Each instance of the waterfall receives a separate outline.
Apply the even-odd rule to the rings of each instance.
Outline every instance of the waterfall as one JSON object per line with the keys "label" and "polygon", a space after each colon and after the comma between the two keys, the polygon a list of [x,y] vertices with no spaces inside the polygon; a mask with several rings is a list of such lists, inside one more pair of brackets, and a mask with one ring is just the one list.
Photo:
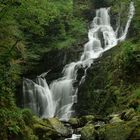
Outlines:
{"label": "waterfall", "polygon": [[123,41],[126,37],[132,18],[134,14],[134,10],[135,10],[133,2],[132,3],[131,1],[128,15],[128,19],[124,30],[120,36],[118,38],[118,28],[116,32],[110,24],[110,15],[109,17],[110,8],[101,8],[97,10],[96,11],[96,15],[92,22],[88,33],[88,37],[89,41],[84,45],[84,50],[79,61],[68,64],[64,67],[62,73],[63,73],[63,77],[53,81],[52,82],[48,87],[48,85],[44,77],[48,74],[47,73],[43,73],[42,75],[37,77],[36,81],[34,82],[31,80],[27,79],[23,79],[23,87],[24,103],[24,107],[27,107],[31,109],[34,113],[43,118],[46,118],[57,117],[61,120],[65,120],[66,121],[70,118],[73,113],[74,112],[72,108],[74,103],[77,103],[77,94],[78,88],[73,87],[73,83],[76,81],[78,69],[82,67],[83,68],[85,69],[85,75],[80,79],[82,80],[78,83],[80,84],[83,82],[86,76],[86,70],[90,67],[94,60],[101,56],[102,53],[110,49],[118,44],[118,42]]}

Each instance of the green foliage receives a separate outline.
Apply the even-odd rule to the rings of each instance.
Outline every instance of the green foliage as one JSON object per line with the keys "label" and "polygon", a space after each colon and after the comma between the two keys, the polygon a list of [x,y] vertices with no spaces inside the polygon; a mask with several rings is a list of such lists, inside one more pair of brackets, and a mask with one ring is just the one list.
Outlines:
{"label": "green foliage", "polygon": [[137,85],[134,89],[133,87],[132,94],[130,97],[130,101],[129,106],[134,108],[136,111],[140,112],[140,87],[138,86],[137,88]]}
{"label": "green foliage", "polygon": [[138,88],[134,91],[133,91],[136,98],[140,98],[140,88]]}
{"label": "green foliage", "polygon": [[51,50],[55,48],[59,48],[70,47],[73,43],[77,42],[77,38],[82,38],[86,31],[85,21],[80,17],[75,17],[73,14],[73,0],[53,0],[55,1],[47,0],[5,0],[0,2],[0,64],[0,137],[5,140],[10,139],[20,139],[20,137],[26,140],[33,140],[37,139],[32,130],[33,120],[32,113],[28,110],[20,110],[16,107],[15,102],[15,97],[16,87],[21,81],[21,76],[27,69],[32,67],[30,66],[36,64],[41,57],[44,52]]}
{"label": "green foliage", "polygon": [[[140,60],[139,53],[140,49],[139,44],[135,44],[130,41],[128,41],[121,44],[121,46],[119,54],[117,54],[114,58],[114,65],[116,68],[114,72],[114,74],[118,74],[116,76],[121,80],[123,80],[127,82],[132,82],[136,81],[137,77],[137,75],[139,72]],[[133,76],[133,80],[132,78]]]}
{"label": "green foliage", "polygon": [[23,110],[22,111],[22,116],[24,121],[26,125],[31,126],[33,122],[33,115],[29,109],[25,109]]}
{"label": "green foliage", "polygon": [[[20,79],[22,74],[32,65],[36,64],[41,57],[44,52],[57,48],[61,49],[62,48],[71,46],[76,43],[83,38],[86,32],[86,21],[91,9],[89,7],[89,1],[79,1],[76,9],[74,9],[72,0],[11,0],[2,0],[0,3],[0,72],[0,137],[5,140],[10,139],[20,139],[20,137],[26,140],[30,139],[33,140],[37,139],[32,129],[33,122],[33,118],[32,113],[28,110],[20,110],[16,107],[14,95],[16,91],[16,85],[20,83]],[[120,95],[122,91],[130,94],[132,92],[133,96],[130,97],[132,101],[131,105],[138,111],[140,110],[139,99],[139,88],[133,91],[131,87],[135,84],[137,84],[140,79],[138,78],[140,63],[140,53],[139,40],[140,34],[139,30],[140,26],[140,16],[139,14],[140,4],[139,0],[135,0],[136,12],[133,22],[133,28],[132,35],[136,35],[133,39],[120,45],[118,53],[111,62],[109,66],[105,65],[105,70],[108,72],[106,78],[107,82],[103,83],[99,79],[98,85],[102,86],[112,93],[118,97],[123,102],[118,102],[121,104],[128,101],[128,97],[122,99]],[[101,1],[94,0],[95,4],[99,6],[103,5],[104,6],[119,2],[121,1],[112,0],[106,1],[107,0]],[[93,108],[90,103],[92,95],[87,98],[89,107]],[[115,100],[113,94],[108,94],[111,98],[107,97],[110,101]],[[103,100],[106,93],[101,92],[99,97]],[[97,96],[97,106],[100,101]],[[93,86],[91,81],[88,85]],[[88,87],[89,93],[94,91],[89,90],[90,88]],[[123,0],[122,2],[128,2],[127,0]],[[117,8],[113,11],[118,12]],[[103,106],[105,106],[103,102]]]}
{"label": "green foliage", "polygon": [[0,130],[0,135],[3,139],[4,136],[5,138],[6,139],[12,135],[16,135],[22,131],[20,130],[24,127],[24,123],[22,119],[22,115],[21,115],[20,111],[16,110],[12,110],[10,111],[9,109],[5,108],[1,109],[0,110],[0,127],[1,125]]}
{"label": "green foliage", "polygon": [[136,11],[135,9],[135,15],[132,23],[133,29],[132,33],[134,34],[132,34],[135,40],[135,42],[139,42],[140,34],[140,1],[139,0],[135,0],[135,7]]}
{"label": "green foliage", "polygon": [[[0,17],[0,41],[1,39],[0,46],[0,87],[12,89],[11,93],[14,92],[15,83],[20,80],[20,76],[26,69],[25,65],[30,66],[29,64],[36,64],[41,57],[42,53],[43,53],[54,48],[59,48],[68,47],[75,43],[79,37],[83,37],[86,31],[85,28],[85,24],[82,18],[74,17],[73,14],[73,0],[64,1],[64,0],[59,1],[55,0],[56,1],[42,0],[41,1],[35,0],[28,0],[30,1],[24,0],[20,1],[16,0],[8,0],[0,2],[0,12],[1,10]],[[1,94],[3,92],[1,88]]]}
{"label": "green foliage", "polygon": [[3,140],[7,140],[12,139],[17,140],[21,139],[22,140],[38,140],[37,136],[35,136],[35,135],[32,129],[33,129],[33,116],[30,110],[25,109],[23,110],[16,108],[12,108],[14,109],[9,110],[9,108],[4,108],[0,109],[0,136]]}

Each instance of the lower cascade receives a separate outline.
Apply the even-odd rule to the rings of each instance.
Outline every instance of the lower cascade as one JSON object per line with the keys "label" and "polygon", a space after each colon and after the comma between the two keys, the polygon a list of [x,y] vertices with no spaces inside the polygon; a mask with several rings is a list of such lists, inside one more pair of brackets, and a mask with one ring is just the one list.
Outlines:
{"label": "lower cascade", "polygon": [[[97,10],[96,11],[96,15],[92,22],[88,33],[88,37],[89,41],[84,45],[84,50],[79,61],[68,64],[64,67],[62,72],[64,76],[60,78],[53,81],[48,85],[46,80],[45,77],[47,74],[47,72],[42,74],[39,76],[37,76],[36,81],[34,81],[24,78],[23,81],[23,96],[24,106],[25,108],[29,108],[37,115],[43,118],[48,118],[57,117],[61,120],[66,121],[68,121],[74,112],[73,108],[73,104],[77,103],[77,94],[78,88],[74,87],[73,84],[76,81],[78,68],[84,68],[85,72],[84,76],[82,77],[80,82],[78,83],[81,84],[86,76],[86,71],[91,65],[94,61],[96,59],[100,57],[102,53],[110,49],[118,44],[118,42],[125,40],[128,30],[129,27],[134,14],[135,9],[134,5],[132,1],[130,4],[127,23],[122,31],[122,27],[117,27],[117,29],[113,29],[110,22],[110,18],[109,11],[110,13],[110,8],[101,8]],[[71,139],[79,139],[79,137],[74,134],[72,138],[68,138]]]}

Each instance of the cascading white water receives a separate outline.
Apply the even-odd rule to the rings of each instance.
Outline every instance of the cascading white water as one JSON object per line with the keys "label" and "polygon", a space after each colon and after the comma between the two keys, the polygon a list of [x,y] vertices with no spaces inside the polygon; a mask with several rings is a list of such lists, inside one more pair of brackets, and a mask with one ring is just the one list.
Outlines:
{"label": "cascading white water", "polygon": [[102,53],[117,45],[118,41],[123,41],[126,37],[131,21],[132,18],[134,14],[134,5],[131,1],[130,5],[128,17],[128,21],[127,22],[124,30],[121,36],[118,37],[118,33],[117,33],[119,29],[118,28],[115,32],[110,23],[110,18],[109,14],[110,8],[102,8],[96,11],[96,16],[93,20],[90,28],[88,34],[89,41],[84,45],[84,51],[79,61],[75,62],[73,62],[65,66],[63,70],[63,77],[52,82],[49,87],[45,79],[41,76],[37,77],[36,83],[28,79],[24,79],[23,82],[24,105],[24,107],[28,107],[32,109],[34,113],[44,118],[58,117],[60,120],[64,120],[66,121],[69,119],[73,112],[72,108],[73,104],[77,102],[77,89],[73,87],[73,83],[74,83],[77,77],[77,70],[82,67],[85,68],[85,74],[81,79],[80,83],[83,82],[86,75],[86,71],[89,66],[93,63],[94,59],[96,59],[101,56]]}
{"label": "cascading white water", "polygon": [[52,97],[52,95],[48,86],[46,80],[39,77],[36,78],[36,83],[31,80],[27,79],[24,79],[23,82],[23,91],[24,95],[23,93],[24,99],[24,107],[30,108],[33,112],[39,116],[47,118],[50,117],[54,117],[54,112],[55,114],[54,109],[55,111],[54,107],[54,103]]}

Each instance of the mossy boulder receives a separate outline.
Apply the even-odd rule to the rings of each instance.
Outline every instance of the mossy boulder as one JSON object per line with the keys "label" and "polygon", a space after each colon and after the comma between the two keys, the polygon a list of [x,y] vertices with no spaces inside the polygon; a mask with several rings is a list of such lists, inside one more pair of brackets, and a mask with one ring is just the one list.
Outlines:
{"label": "mossy boulder", "polygon": [[46,119],[42,119],[35,117],[34,118],[34,122],[33,127],[34,133],[38,136],[40,140],[52,140],[50,139],[54,140],[59,139],[62,137],[66,137],[70,135],[71,133],[71,132],[67,127],[66,128],[62,122],[61,122],[56,118]]}
{"label": "mossy boulder", "polygon": [[37,135],[39,139],[44,140],[49,140],[60,137],[60,135],[55,131],[57,130],[53,129],[53,127],[47,122],[49,121],[45,121],[39,118],[35,117],[34,116],[34,121],[33,128],[35,135]]}
{"label": "mossy boulder", "polygon": [[46,126],[39,124],[34,124],[34,128],[33,128],[35,133],[38,137],[39,139],[43,140],[47,140],[56,139],[60,137],[60,135],[53,129],[47,126]]}
{"label": "mossy boulder", "polygon": [[75,117],[71,118],[70,118],[68,122],[73,128],[78,128],[80,126],[80,122],[79,118],[73,118]]}
{"label": "mossy boulder", "polygon": [[87,116],[82,116],[80,119],[80,124],[84,126],[88,123],[92,123],[95,119],[95,116],[91,115],[85,115]]}
{"label": "mossy boulder", "polygon": [[80,118],[86,121],[84,122],[91,122],[95,120],[95,116],[91,115],[87,115]]}
{"label": "mossy boulder", "polygon": [[83,116],[79,118],[75,117],[76,118],[70,118],[69,123],[73,128],[76,128],[85,126],[87,123],[91,123],[95,120],[95,116],[91,115],[85,115],[87,116]]}
{"label": "mossy boulder", "polygon": [[[132,137],[136,137],[134,138],[139,137],[140,139],[139,135],[140,123],[137,121],[130,121],[128,122],[121,122],[112,124],[108,124],[104,126],[99,129],[99,139],[108,140],[128,140]],[[134,136],[132,135],[137,134]]]}
{"label": "mossy boulder", "polygon": [[81,140],[95,140],[97,136],[97,130],[96,132],[95,128],[93,124],[88,124],[82,128],[80,132],[81,134]]}
{"label": "mossy boulder", "polygon": [[63,136],[69,136],[71,133],[71,131],[66,127],[64,125],[61,121],[58,120],[60,119],[54,118],[50,118],[52,119],[48,119],[49,124],[50,124],[55,131],[59,134]]}

